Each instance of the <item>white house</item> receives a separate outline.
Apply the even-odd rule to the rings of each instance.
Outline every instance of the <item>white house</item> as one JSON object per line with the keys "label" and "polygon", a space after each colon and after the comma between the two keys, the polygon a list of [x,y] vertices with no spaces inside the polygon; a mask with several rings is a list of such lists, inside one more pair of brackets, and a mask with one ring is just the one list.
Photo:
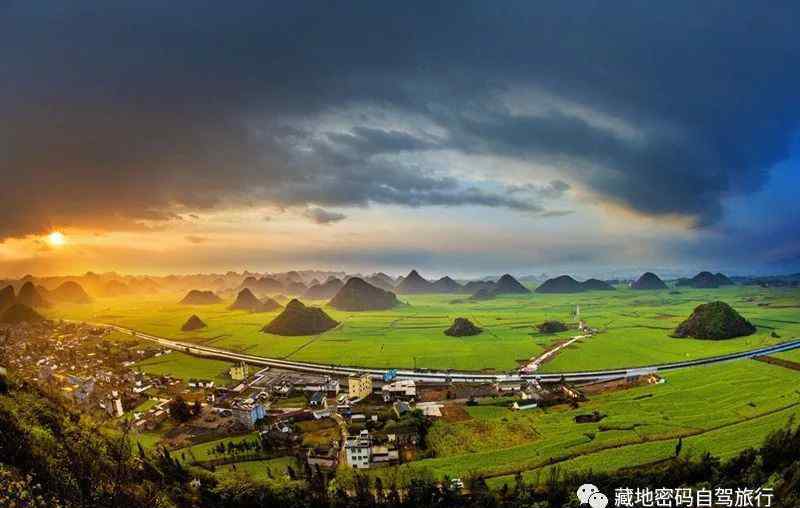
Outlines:
{"label": "white house", "polygon": [[371,439],[367,430],[362,430],[358,436],[348,436],[345,445],[347,465],[353,468],[366,469],[370,468],[371,456]]}
{"label": "white house", "polygon": [[384,400],[389,401],[397,398],[412,399],[416,397],[416,388],[414,380],[401,380],[383,385],[382,390]]}
{"label": "white house", "polygon": [[249,428],[253,428],[258,420],[262,419],[267,415],[263,405],[259,403],[247,403],[245,404],[241,404],[231,408],[232,415],[236,418],[237,421]]}

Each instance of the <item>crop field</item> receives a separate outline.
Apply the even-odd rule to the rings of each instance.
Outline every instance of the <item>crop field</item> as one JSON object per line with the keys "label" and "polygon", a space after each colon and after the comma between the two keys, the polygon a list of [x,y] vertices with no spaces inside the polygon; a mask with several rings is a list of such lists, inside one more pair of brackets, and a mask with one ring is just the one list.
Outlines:
{"label": "crop field", "polygon": [[186,380],[193,379],[209,379],[214,381],[219,387],[234,383],[227,372],[234,364],[224,361],[194,357],[180,352],[173,351],[171,353],[149,358],[135,364],[136,368],[144,372],[155,375],[168,375]]}
{"label": "crop field", "polygon": [[787,351],[780,353],[775,354],[770,356],[782,359],[795,362],[800,363],[800,349],[794,349],[796,350]]}
{"label": "crop field", "polygon": [[[666,291],[635,291],[624,288],[611,292],[599,291],[565,295],[539,295],[505,296],[486,301],[464,303],[465,295],[418,295],[400,297],[409,304],[389,311],[365,312],[340,312],[325,306],[326,311],[342,325],[322,335],[308,337],[283,337],[259,332],[277,313],[253,313],[226,310],[227,305],[185,306],[176,303],[183,295],[160,295],[152,298],[128,297],[105,299],[82,305],[61,305],[48,311],[49,317],[74,319],[117,324],[161,336],[259,355],[322,363],[377,367],[450,369],[480,371],[506,371],[514,369],[522,361],[537,356],[555,342],[577,334],[575,329],[553,335],[541,335],[534,326],[549,318],[575,324],[574,311],[579,304],[581,318],[602,332],[563,349],[553,360],[542,365],[542,372],[555,372],[639,366],[704,357],[750,349],[800,337],[800,290],[764,289],[756,287],[735,287],[709,290],[683,289],[677,294]],[[725,341],[702,341],[670,338],[669,334],[697,305],[717,299],[726,301],[759,327],[755,335]],[[471,337],[447,337],[443,332],[455,317],[467,317],[484,329],[484,333]],[[191,314],[196,314],[209,326],[201,331],[181,332],[180,327]]]}
{"label": "crop field", "polygon": [[254,441],[259,439],[258,432],[252,432],[241,436],[223,438],[183,448],[175,452],[177,457],[186,462],[197,461],[206,461],[221,458],[213,453],[214,448],[221,443],[225,445],[229,443],[239,443],[243,441]]}
{"label": "crop field", "polygon": [[[555,465],[564,470],[584,470],[605,471],[663,460],[672,456],[679,436],[684,438],[683,453],[697,455],[709,450],[722,457],[728,457],[750,446],[758,445],[769,432],[786,424],[792,416],[800,416],[800,372],[750,360],[744,360],[717,365],[680,370],[666,374],[666,383],[648,386],[597,396],[577,409],[561,407],[514,412],[507,408],[505,400],[496,406],[488,404],[467,408],[473,419],[454,423],[438,420],[429,432],[428,442],[437,458],[418,461],[381,474],[389,479],[405,477],[402,468],[427,469],[435,476],[466,477],[477,474],[495,478],[494,482],[510,481],[508,476],[522,470],[530,480]],[[607,416],[599,422],[579,424],[574,422],[575,415],[591,413],[594,409]]]}
{"label": "crop field", "polygon": [[233,474],[243,474],[255,479],[266,480],[268,477],[268,471],[272,474],[272,478],[277,479],[288,480],[287,471],[287,467],[291,467],[296,471],[300,471],[299,466],[295,457],[280,457],[272,459],[255,461],[238,462],[238,463],[221,466],[215,469],[215,474],[219,476],[225,476]]}
{"label": "crop field", "polygon": [[[638,291],[591,292],[572,295],[538,295],[506,296],[483,302],[452,303],[463,295],[427,295],[402,297],[409,305],[382,312],[341,312],[324,307],[342,325],[326,333],[309,337],[281,337],[259,332],[277,313],[251,313],[227,310],[227,305],[181,306],[176,303],[182,295],[163,295],[151,299],[111,298],[84,305],[64,305],[47,310],[51,316],[112,323],[166,337],[260,355],[334,364],[385,367],[417,367],[482,371],[509,371],[558,342],[577,334],[574,311],[580,305],[580,317],[600,332],[564,349],[541,369],[552,372],[639,366],[698,358],[751,349],[800,337],[800,290],[736,287],[716,290]],[[800,371],[750,360],[667,372],[665,383],[593,396],[578,409],[561,407],[512,412],[507,398],[488,399],[466,409],[470,418],[455,422],[436,420],[426,439],[433,457],[371,473],[400,484],[412,473],[426,471],[437,477],[484,475],[493,487],[512,482],[514,473],[520,470],[528,481],[546,478],[551,469],[605,471],[661,461],[673,456],[678,438],[683,438],[683,453],[697,455],[707,451],[726,458],[750,446],[757,446],[767,434],[800,414]],[[758,327],[752,336],[720,341],[671,338],[670,333],[697,305],[714,300],[726,301]],[[143,371],[189,378],[209,378],[227,384],[229,362],[196,358],[177,352],[139,362]],[[457,317],[467,317],[485,330],[480,336],[459,338],[445,336],[442,331]],[[563,320],[571,329],[551,336],[538,333],[534,325],[549,319]],[[339,437],[336,427],[309,433],[307,444],[322,444]],[[247,474],[266,475],[267,461],[236,463],[236,470]],[[180,332],[181,324],[195,313],[209,326],[198,332]],[[578,424],[573,418],[596,410],[606,416],[598,423]],[[180,451],[206,461],[211,442]],[[800,350],[774,355],[779,358],[800,362]],[[287,405],[303,407],[305,399],[284,401]]]}

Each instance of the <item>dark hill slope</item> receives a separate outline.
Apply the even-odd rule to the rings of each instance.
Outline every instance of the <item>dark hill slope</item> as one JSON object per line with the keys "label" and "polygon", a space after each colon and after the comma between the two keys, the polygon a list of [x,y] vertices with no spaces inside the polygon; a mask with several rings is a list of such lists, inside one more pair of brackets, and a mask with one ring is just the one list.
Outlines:
{"label": "dark hill slope", "polygon": [[72,281],[66,281],[53,290],[49,294],[49,298],[56,302],[74,303],[83,304],[92,302],[92,300],[84,290],[82,286],[76,282]]}
{"label": "dark hill slope", "polygon": [[529,289],[525,287],[512,276],[509,274],[505,274],[493,285],[492,289],[495,294],[526,294],[531,293]]}
{"label": "dark hill slope", "polygon": [[295,296],[303,295],[307,291],[308,287],[303,283],[298,281],[299,282],[289,282],[285,287],[285,292],[290,295]]}
{"label": "dark hill slope", "polygon": [[437,293],[455,293],[461,291],[462,287],[460,284],[448,276],[445,276],[434,282],[431,286],[433,291]]}
{"label": "dark hill slope", "polygon": [[185,305],[207,305],[221,303],[222,300],[212,291],[208,290],[203,291],[201,290],[190,290],[187,294],[179,303]]}
{"label": "dark hill slope", "polygon": [[488,281],[469,281],[462,287],[462,292],[467,293],[474,294],[483,289],[489,291],[493,290],[494,286],[494,282]]}
{"label": "dark hill slope", "polygon": [[714,275],[715,277],[719,286],[726,286],[735,285],[735,283],[729,277],[722,273],[718,272]]}
{"label": "dark hill slope", "polygon": [[604,281],[597,279],[591,278],[580,283],[581,287],[585,290],[589,291],[604,290],[616,290],[613,286]]}
{"label": "dark hill slope", "polygon": [[336,295],[342,288],[344,284],[339,278],[329,278],[325,283],[313,285],[306,290],[303,296],[308,299],[320,300],[329,299]]}
{"label": "dark hill slope", "polygon": [[726,303],[719,301],[698,305],[688,319],[683,322],[675,329],[673,336],[681,338],[690,337],[707,340],[720,340],[753,334],[757,330],[754,326]]}
{"label": "dark hill slope", "polygon": [[378,272],[364,279],[365,281],[374,286],[388,291],[394,291],[395,287],[395,281],[388,275],[382,272]]}
{"label": "dark hill slope", "polygon": [[293,336],[314,335],[322,333],[335,327],[339,324],[329,316],[320,308],[307,306],[298,300],[293,298],[287,305],[284,310],[262,329],[263,332],[284,336]]}
{"label": "dark hill slope", "polygon": [[396,291],[401,294],[418,294],[433,293],[434,291],[433,284],[420,276],[416,270],[412,270],[396,287]]}
{"label": "dark hill slope", "polygon": [[6,309],[0,317],[0,323],[7,324],[18,324],[24,322],[30,323],[43,321],[44,317],[42,316],[32,308],[24,304],[17,303]]}
{"label": "dark hill slope", "polygon": [[696,275],[691,279],[691,286],[695,288],[703,289],[719,288],[719,283],[716,277],[710,272],[706,271],[702,271]]}
{"label": "dark hill slope", "polygon": [[267,312],[272,311],[280,307],[280,305],[269,297],[267,297],[262,301],[255,296],[250,289],[246,288],[239,292],[236,299],[228,309],[233,310],[246,310],[252,312]]}
{"label": "dark hill slope", "polygon": [[277,301],[269,296],[265,296],[265,297],[261,299],[261,305],[257,312],[271,312],[282,308],[282,305]]}
{"label": "dark hill slope", "polygon": [[0,290],[0,313],[7,308],[14,304],[15,300],[15,292],[13,286],[9,285]]}
{"label": "dark hill slope", "polygon": [[257,294],[271,294],[283,292],[284,288],[283,284],[279,281],[272,277],[262,277],[260,280],[253,276],[249,276],[244,280],[240,286],[240,290],[246,288]]}
{"label": "dark hill slope", "polygon": [[646,272],[631,284],[631,289],[640,290],[652,290],[667,289],[666,285],[658,276],[651,272]]}
{"label": "dark hill slope", "polygon": [[35,288],[32,282],[28,281],[21,287],[17,295],[16,302],[27,306],[33,308],[45,307],[50,306],[41,295],[39,291]]}
{"label": "dark hill slope", "polygon": [[261,303],[249,288],[243,288],[237,295],[235,301],[227,308],[230,310],[243,310],[254,311],[260,307]]}
{"label": "dark hill slope", "polygon": [[194,331],[199,329],[206,328],[207,325],[196,315],[191,315],[181,328],[182,331]]}
{"label": "dark hill slope", "polygon": [[535,292],[540,293],[576,293],[584,291],[584,287],[573,278],[567,275],[561,275],[561,276],[547,280],[536,288]]}
{"label": "dark hill slope", "polygon": [[486,300],[492,299],[496,297],[496,293],[490,288],[484,287],[479,289],[468,299],[477,301]]}
{"label": "dark hill slope", "polygon": [[349,279],[346,283],[329,302],[330,306],[338,310],[353,311],[382,310],[393,308],[400,303],[394,293],[371,285],[360,278],[355,277]]}

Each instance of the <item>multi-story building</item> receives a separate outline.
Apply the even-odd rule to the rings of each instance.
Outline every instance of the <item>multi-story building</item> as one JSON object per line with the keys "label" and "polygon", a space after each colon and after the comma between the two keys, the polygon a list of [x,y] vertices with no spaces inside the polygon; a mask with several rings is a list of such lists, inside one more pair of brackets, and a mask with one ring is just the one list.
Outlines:
{"label": "multi-story building", "polygon": [[106,411],[110,416],[115,417],[120,417],[124,415],[124,411],[121,398],[118,391],[114,390],[107,396],[104,405]]}
{"label": "multi-story building", "polygon": [[362,430],[358,436],[348,436],[345,445],[347,465],[353,468],[366,469],[370,467],[371,457],[371,439],[367,430]]}
{"label": "multi-story building", "polygon": [[348,378],[348,399],[362,399],[368,397],[372,392],[373,388],[373,384],[371,376],[365,373],[354,375],[350,375]]}
{"label": "multi-story building", "polygon": [[383,397],[386,402],[397,399],[412,400],[416,397],[416,386],[414,380],[399,380],[392,383],[383,385],[382,389]]}
{"label": "multi-story building", "polygon": [[266,415],[266,411],[262,404],[258,403],[241,403],[230,408],[233,417],[239,422],[248,428],[254,428],[257,421],[264,418]]}

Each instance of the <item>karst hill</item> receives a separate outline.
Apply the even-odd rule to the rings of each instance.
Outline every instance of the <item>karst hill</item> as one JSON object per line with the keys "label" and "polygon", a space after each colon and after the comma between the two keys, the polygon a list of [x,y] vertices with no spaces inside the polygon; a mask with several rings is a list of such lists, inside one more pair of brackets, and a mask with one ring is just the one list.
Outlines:
{"label": "karst hill", "polygon": [[349,279],[346,283],[329,302],[330,306],[338,310],[351,311],[385,310],[393,308],[401,304],[394,293],[374,286],[359,278],[355,277]]}
{"label": "karst hill", "polygon": [[757,328],[726,303],[718,301],[697,306],[687,320],[678,325],[672,336],[682,338],[689,337],[706,340],[721,340],[754,334]]}
{"label": "karst hill", "polygon": [[293,336],[314,335],[322,333],[335,327],[339,324],[320,308],[308,306],[296,299],[292,299],[286,306],[283,311],[268,324],[262,328],[263,332],[284,336]]}

